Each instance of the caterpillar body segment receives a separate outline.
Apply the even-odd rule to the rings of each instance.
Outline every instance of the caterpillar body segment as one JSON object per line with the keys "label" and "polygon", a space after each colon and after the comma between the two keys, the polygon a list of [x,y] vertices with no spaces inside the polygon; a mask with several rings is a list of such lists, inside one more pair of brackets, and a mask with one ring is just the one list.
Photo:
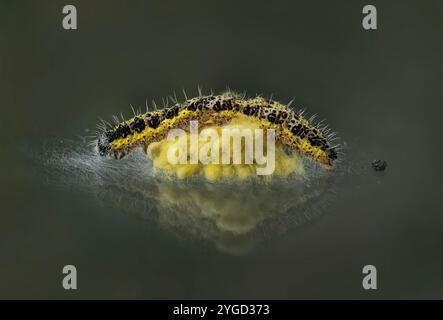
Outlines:
{"label": "caterpillar body segment", "polygon": [[166,139],[169,130],[177,128],[187,130],[191,120],[198,120],[200,124],[218,125],[222,126],[234,118],[240,116],[253,117],[258,120],[263,129],[275,129],[277,141],[290,148],[317,161],[330,170],[337,157],[337,147],[332,146],[331,141],[332,136],[326,133],[301,114],[296,112],[288,106],[275,101],[259,97],[247,99],[229,91],[220,95],[211,95],[192,98],[180,103],[176,102],[173,106],[136,115],[134,117],[105,130],[99,135],[97,143],[98,151],[101,156],[111,155],[117,159],[121,159],[133,149],[141,146],[145,151],[150,143]]}

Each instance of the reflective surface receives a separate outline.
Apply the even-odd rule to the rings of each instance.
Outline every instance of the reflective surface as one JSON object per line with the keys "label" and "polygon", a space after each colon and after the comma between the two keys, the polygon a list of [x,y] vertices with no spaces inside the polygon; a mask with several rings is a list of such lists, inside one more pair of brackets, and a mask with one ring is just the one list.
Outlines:
{"label": "reflective surface", "polygon": [[[442,116],[442,1],[403,1],[375,2],[379,13],[379,30],[366,33],[361,27],[361,1],[324,2],[298,1],[259,4],[255,2],[192,3],[165,1],[118,3],[77,1],[79,30],[70,32],[61,29],[63,3],[22,1],[0,4],[0,83],[2,147],[1,151],[0,298],[432,298],[443,298],[442,218],[440,124]],[[317,184],[286,181],[278,186],[221,186],[199,183],[181,184],[155,180],[136,154],[122,169],[111,163],[96,163],[82,137],[92,134],[99,117],[110,119],[111,114],[132,114],[128,105],[143,106],[146,99],[159,98],[184,87],[190,96],[197,94],[197,84],[217,92],[229,87],[271,96],[284,102],[296,97],[296,104],[326,119],[328,124],[340,133],[347,156],[339,172]],[[378,267],[379,289],[370,293],[361,289],[362,269],[368,263]],[[78,290],[67,292],[61,287],[63,265],[72,264],[78,268]],[[373,159],[384,159],[389,163],[385,172],[374,172],[370,165]]]}
{"label": "reflective surface", "polygon": [[279,233],[296,228],[321,215],[335,196],[334,185],[344,173],[338,167],[335,172],[328,172],[308,161],[305,165],[306,173],[302,176],[294,174],[286,177],[254,177],[247,180],[236,179],[222,180],[215,182],[208,181],[203,174],[186,179],[181,180],[154,169],[152,162],[141,150],[134,151],[126,158],[120,161],[100,157],[95,148],[86,148],[84,139],[48,146],[48,153],[36,156],[43,164],[39,171],[42,175],[42,180],[51,186],[85,192],[94,197],[95,202],[100,205],[105,205],[131,215],[139,219],[173,234],[182,242],[192,241],[199,242],[203,245],[213,244],[219,251],[234,255],[244,255],[252,251],[255,243]]}

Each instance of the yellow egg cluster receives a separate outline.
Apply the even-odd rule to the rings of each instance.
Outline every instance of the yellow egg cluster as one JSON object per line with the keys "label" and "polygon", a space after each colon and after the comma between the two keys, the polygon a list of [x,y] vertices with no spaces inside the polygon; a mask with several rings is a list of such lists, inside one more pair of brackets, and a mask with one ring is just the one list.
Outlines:
{"label": "yellow egg cluster", "polygon": [[[256,163],[248,164],[231,164],[220,164],[204,164],[200,162],[197,164],[172,164],[168,159],[168,149],[176,142],[165,139],[158,142],[151,143],[148,148],[148,155],[153,162],[154,168],[160,170],[169,176],[176,177],[180,179],[184,179],[201,173],[208,181],[215,181],[223,179],[234,180],[243,180],[250,179],[256,176],[256,170],[260,165]],[[303,163],[297,154],[287,154],[284,150],[282,145],[277,143],[275,147],[275,169],[271,176],[286,176],[293,173],[303,175],[304,171]],[[252,129],[251,130],[262,128],[259,120],[242,116],[238,116],[222,127],[222,126],[207,124],[204,128],[210,128],[215,130],[221,136],[223,128]],[[202,150],[203,146],[209,142],[205,138],[204,142],[201,137],[197,136],[198,141],[199,151],[205,152],[207,150]],[[186,136],[189,155],[189,149],[191,136],[188,132]],[[242,159],[245,159],[245,146],[242,142]],[[218,147],[221,155],[221,138]],[[233,145],[231,142],[231,159],[233,151]],[[253,136],[254,141],[256,136]],[[266,152],[266,146],[264,148]]]}

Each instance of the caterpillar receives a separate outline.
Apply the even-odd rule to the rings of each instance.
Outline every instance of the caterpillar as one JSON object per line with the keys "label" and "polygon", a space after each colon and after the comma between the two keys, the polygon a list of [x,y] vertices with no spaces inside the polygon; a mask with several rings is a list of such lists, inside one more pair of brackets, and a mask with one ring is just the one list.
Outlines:
{"label": "caterpillar", "polygon": [[266,99],[260,96],[248,99],[229,90],[219,95],[202,95],[180,102],[175,98],[173,106],[138,114],[131,118],[118,123],[110,128],[103,127],[97,139],[97,148],[100,156],[112,156],[116,159],[121,159],[136,147],[142,147],[146,153],[149,144],[166,139],[169,130],[177,128],[188,130],[190,121],[197,120],[201,123],[222,126],[239,114],[258,119],[263,129],[274,129],[276,133],[276,140],[292,150],[296,150],[302,154],[318,162],[327,169],[332,169],[338,157],[338,145],[333,146],[332,142],[335,138],[335,133],[329,133],[329,130],[313,123],[313,118],[307,119],[302,112],[296,112],[289,105],[285,105],[272,99]]}

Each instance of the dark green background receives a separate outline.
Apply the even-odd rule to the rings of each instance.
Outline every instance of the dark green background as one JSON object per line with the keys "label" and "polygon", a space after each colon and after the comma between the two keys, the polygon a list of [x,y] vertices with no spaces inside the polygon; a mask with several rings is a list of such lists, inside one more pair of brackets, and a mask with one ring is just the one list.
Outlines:
{"label": "dark green background", "polygon": [[[443,233],[441,141],[442,101],[443,1],[34,1],[1,1],[0,5],[0,107],[1,156],[0,271],[0,298],[443,298]],[[38,149],[53,135],[62,138],[83,134],[85,128],[94,128],[98,118],[121,112],[129,114],[129,104],[144,105],[145,98],[156,99],[184,88],[194,96],[198,84],[218,92],[228,86],[237,90],[270,95],[285,102],[295,97],[296,103],[326,119],[348,145],[347,155],[353,169],[344,185],[337,186],[338,198],[316,222],[283,234],[277,234],[244,257],[225,255],[209,247],[182,242],[155,226],[141,225],[138,219],[92,201],[88,194],[43,183],[37,167],[23,150]],[[61,288],[61,269],[64,264],[76,264],[79,274],[79,290],[67,292]],[[366,264],[376,264],[379,275],[379,290],[366,292],[361,288],[362,268]],[[369,32],[362,29],[362,6],[371,3],[378,8],[378,30]],[[78,11],[78,31],[62,30],[62,6],[75,4]],[[373,158],[387,159],[388,169],[382,176],[371,171],[369,164]]]}

